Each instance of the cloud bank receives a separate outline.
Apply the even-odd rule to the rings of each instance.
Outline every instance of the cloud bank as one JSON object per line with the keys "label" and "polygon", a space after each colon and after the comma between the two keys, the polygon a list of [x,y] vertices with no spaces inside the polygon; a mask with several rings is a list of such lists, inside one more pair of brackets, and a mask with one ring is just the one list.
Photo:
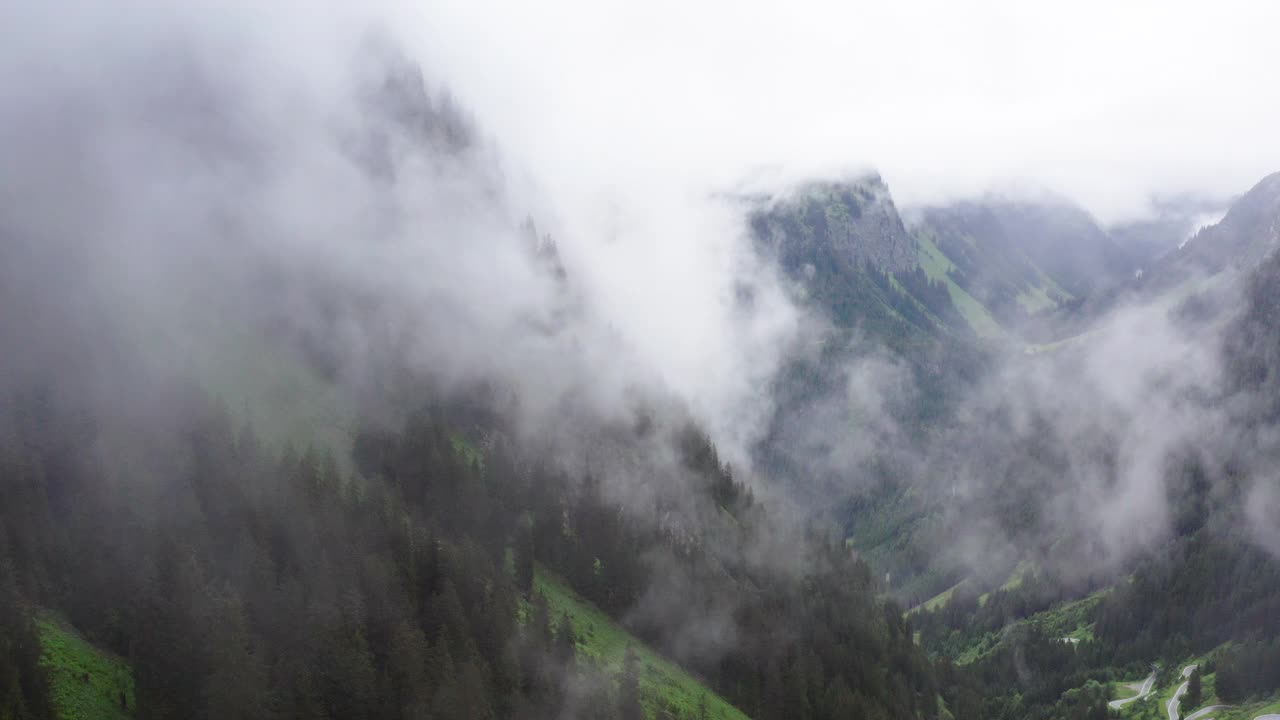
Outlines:
{"label": "cloud bank", "polygon": [[1209,7],[1194,2],[1076,3],[1050,11],[1005,1],[961,5],[929,0],[888,3],[770,2],[643,3],[559,1],[535,6],[484,0],[427,7],[406,24],[428,53],[457,80],[457,88],[541,174],[569,193],[624,177],[699,187],[732,185],[759,171],[800,178],[872,166],[880,170],[902,205],[930,204],[991,191],[1050,191],[1079,202],[1107,222],[1145,214],[1150,196],[1189,193],[1223,197],[1237,194],[1280,165],[1280,97],[1269,91],[1265,73],[1280,57],[1269,30],[1280,23],[1280,9],[1265,3],[1234,1]]}

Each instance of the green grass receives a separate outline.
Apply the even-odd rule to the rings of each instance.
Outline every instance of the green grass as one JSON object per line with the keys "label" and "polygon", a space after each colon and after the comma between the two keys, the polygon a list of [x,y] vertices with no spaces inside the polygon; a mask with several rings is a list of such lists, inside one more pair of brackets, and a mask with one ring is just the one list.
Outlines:
{"label": "green grass", "polygon": [[268,446],[278,448],[291,444],[299,448],[317,445],[329,448],[340,462],[345,463],[355,424],[351,403],[338,386],[322,377],[289,351],[250,331],[223,327],[206,344],[190,347],[187,364],[193,377],[210,394],[221,399],[237,422],[250,424]]}
{"label": "green grass", "polygon": [[51,615],[44,615],[36,620],[43,649],[42,662],[49,672],[51,696],[54,711],[58,720],[127,720],[133,716],[119,707],[122,693],[130,709],[135,708],[134,687],[131,670],[126,662],[94,647],[63,622]]}
{"label": "green grass", "polygon": [[1144,683],[1146,678],[1133,681],[1123,681],[1114,683],[1113,687],[1114,691],[1114,696],[1111,700],[1121,700],[1135,697],[1139,692],[1130,686],[1139,686]]}
{"label": "green grass", "polygon": [[663,657],[626,631],[601,610],[578,595],[559,578],[539,567],[535,575],[535,590],[546,598],[553,618],[557,619],[567,612],[578,636],[578,658],[587,658],[612,674],[620,671],[627,646],[634,648],[642,666],[641,681],[642,700],[649,718],[655,717],[660,701],[675,708],[684,715],[695,714],[701,699],[705,697],[709,717],[718,720],[749,720],[745,714],[727,702],[683,669]]}
{"label": "green grass", "polygon": [[236,325],[214,304],[193,299],[170,306],[148,301],[140,295],[124,318],[126,337],[138,347],[150,370],[160,377],[175,374],[188,378],[224,404],[236,423],[248,423],[268,447],[278,450],[290,444],[299,449],[313,446],[331,449],[343,470],[350,470],[347,451],[355,425],[354,403],[338,385],[315,370],[296,350],[252,327]]}
{"label": "green grass", "polygon": [[1037,623],[1048,637],[1059,637],[1092,638],[1092,625],[1087,621],[1103,598],[1113,590],[1105,588],[1080,599],[1061,604],[1050,609],[1031,616],[1027,621]]}
{"label": "green grass", "polygon": [[1094,630],[1095,624],[1091,624],[1080,626],[1063,637],[1078,641],[1090,641],[1094,640]]}
{"label": "green grass", "polygon": [[[1097,606],[1111,589],[1106,588],[1079,599],[1061,604],[1019,621],[1014,625],[1035,624],[1048,638],[1068,638],[1086,641],[1093,639],[1093,626],[1088,620]],[[1001,646],[1010,626],[1002,631],[986,633],[976,638],[954,658],[957,665],[969,664],[987,655]]]}
{"label": "green grass", "polygon": [[1029,314],[1033,314],[1042,310],[1054,308],[1059,304],[1052,298],[1044,287],[1035,287],[1028,290],[1025,290],[1016,296],[1016,300],[1021,307]]}
{"label": "green grass", "polygon": [[1056,307],[1061,303],[1073,299],[1073,295],[1064,289],[1048,275],[1038,268],[1034,268],[1041,284],[1030,288],[1018,294],[1016,300],[1023,309],[1029,314]]}
{"label": "green grass", "polygon": [[1005,333],[997,321],[992,317],[983,304],[956,283],[949,274],[955,266],[936,245],[926,232],[917,233],[918,263],[930,279],[945,283],[954,306],[978,336],[984,338],[996,338],[1003,337]]}
{"label": "green grass", "polygon": [[[1216,705],[1221,702],[1216,693],[1216,673],[1211,673],[1202,676],[1202,700],[1201,707]],[[1192,708],[1188,709],[1184,708],[1187,712],[1182,713],[1184,716],[1189,714],[1200,708]]]}
{"label": "green grass", "polygon": [[1099,329],[1095,328],[1083,332],[1077,335],[1064,338],[1050,343],[1036,344],[1028,344],[1024,346],[1024,354],[1033,355],[1054,351],[1089,338],[1097,333]]}
{"label": "green grass", "polygon": [[956,665],[967,665],[987,655],[1000,646],[1004,638],[1004,632],[986,633],[975,642],[963,650],[955,659]]}
{"label": "green grass", "polygon": [[1027,560],[1022,560],[1017,564],[1007,580],[1001,585],[999,589],[1007,592],[1020,588],[1025,580],[1026,575],[1035,569],[1035,564]]}
{"label": "green grass", "polygon": [[1258,717],[1271,714],[1280,714],[1280,701],[1271,698],[1242,706],[1225,709],[1211,715],[1214,720],[1252,720]]}
{"label": "green grass", "polygon": [[[1009,592],[1017,589],[1022,586],[1026,575],[1035,569],[1035,564],[1027,560],[1021,560],[1015,567],[1006,580],[998,589],[1002,591]],[[982,594],[979,598],[979,606],[984,606],[992,593],[988,592]]]}
{"label": "green grass", "polygon": [[932,612],[938,609],[947,603],[965,581],[960,579],[960,582],[955,584],[918,605],[913,610],[923,609]]}
{"label": "green grass", "polygon": [[917,606],[908,610],[907,615],[912,614],[921,610],[934,611],[944,606],[954,594],[967,580],[963,580],[958,583]]}

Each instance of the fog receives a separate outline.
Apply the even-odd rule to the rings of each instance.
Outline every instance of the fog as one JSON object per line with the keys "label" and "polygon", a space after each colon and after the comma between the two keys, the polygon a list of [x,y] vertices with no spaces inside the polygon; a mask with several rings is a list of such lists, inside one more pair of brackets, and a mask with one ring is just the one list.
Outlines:
{"label": "fog", "polygon": [[1108,222],[1146,214],[1151,196],[1185,192],[1221,196],[1237,194],[1280,164],[1280,144],[1272,130],[1280,119],[1280,101],[1259,76],[1280,57],[1270,36],[1280,11],[1266,3],[1230,2],[1209,7],[1192,2],[1078,3],[1046,13],[1016,2],[788,3],[595,3],[567,1],[531,6],[484,1],[424,9],[416,27],[422,46],[453,78],[459,93],[486,115],[532,166],[571,192],[608,183],[625,195],[628,179],[695,187],[738,183],[755,172],[797,178],[872,166],[880,170],[902,205],[932,204],[991,191],[1046,190],[1071,198]]}
{"label": "fog", "polygon": [[[580,717],[623,688],[602,656],[579,657],[566,606],[588,608],[581,637],[613,643],[603,613],[638,638],[738,703],[777,698],[780,718],[811,694],[851,717],[924,716],[944,706],[920,629],[886,595],[913,602],[969,578],[986,591],[1030,566],[1064,599],[1140,576],[1149,558],[1177,558],[1198,532],[1279,555],[1274,310],[1245,267],[1175,262],[1182,226],[1215,225],[1231,199],[1280,166],[1280,97],[1267,86],[1280,10],[1259,5],[1087,4],[1038,15],[1015,3],[729,4],[301,2],[16,2],[0,13],[0,339],[0,471],[19,502],[1,506],[0,579],[18,557],[34,604],[95,624],[138,671],[139,698],[170,671],[200,691],[276,688],[279,659],[312,652],[328,695],[346,693],[331,677],[421,679],[439,670],[442,708],[456,669],[477,697],[521,698],[527,662],[551,712]],[[937,253],[900,217],[964,200],[1078,203],[1103,225],[1123,222],[1155,281],[1135,277],[1125,249],[1081,265],[1069,290],[1012,245],[964,259],[992,265],[993,286]],[[1256,252],[1251,225],[1272,221],[1280,193],[1268,191],[1244,216],[1193,237]],[[246,669],[222,687],[203,676],[204,655],[170,658],[164,643],[191,629],[215,639],[218,667]],[[1113,238],[1069,207],[1059,226],[1085,229],[1070,260]],[[350,626],[295,648],[285,630]],[[1037,215],[999,241],[1037,231]],[[967,309],[991,332],[970,331]]]}
{"label": "fog", "polygon": [[[1276,60],[1270,30],[1280,19],[1269,5],[1077,7],[1056,16],[1032,15],[1013,3],[962,9],[946,3],[843,6],[552,3],[341,6],[135,3],[67,8],[19,2],[0,12],[13,40],[0,51],[0,202],[11,251],[32,265],[7,267],[8,290],[38,312],[11,314],[5,335],[34,368],[75,351],[30,341],[94,325],[97,312],[158,342],[159,366],[189,366],[212,327],[249,323],[316,350],[341,389],[361,401],[404,366],[457,389],[496,378],[515,389],[521,431],[570,444],[572,462],[591,463],[571,415],[627,422],[642,408],[677,406],[704,424],[726,458],[745,468],[775,411],[770,385],[797,344],[826,327],[752,250],[741,206],[726,197],[877,168],[901,205],[926,204],[996,192],[1065,195],[1107,221],[1143,216],[1152,196],[1232,196],[1280,165],[1280,98],[1256,78]],[[1011,446],[1040,432],[1030,419],[1047,421],[1078,454],[1065,459],[1061,517],[1096,526],[1111,557],[1148,545],[1167,528],[1160,478],[1170,449],[1200,435],[1206,419],[1183,399],[1215,388],[1214,339],[1188,335],[1154,310],[1123,312],[1067,359],[1004,361],[960,408],[974,416],[1011,410]],[[829,473],[911,444],[885,408],[918,392],[891,356],[874,349],[843,371],[845,390],[789,436],[798,452],[820,455]],[[925,457],[924,474],[963,490],[989,469],[976,454],[952,478]],[[537,254],[525,221],[554,243],[563,279]],[[1094,458],[1098,436],[1124,441],[1119,458]],[[333,309],[315,294],[328,286],[360,301]]]}

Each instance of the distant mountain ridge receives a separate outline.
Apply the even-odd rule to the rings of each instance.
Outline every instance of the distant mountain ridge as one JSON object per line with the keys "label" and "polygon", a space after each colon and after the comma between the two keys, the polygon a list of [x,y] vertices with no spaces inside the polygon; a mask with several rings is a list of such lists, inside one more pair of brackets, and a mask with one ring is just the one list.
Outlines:
{"label": "distant mountain ridge", "polygon": [[850,181],[808,184],[789,196],[766,199],[749,215],[757,251],[777,264],[804,301],[820,307],[840,328],[860,327],[881,337],[896,338],[942,332],[969,333],[969,327],[956,309],[945,284],[929,277],[921,268],[919,244],[902,220],[887,186],[877,174]]}
{"label": "distant mountain ridge", "polygon": [[1150,215],[1139,219],[1131,219],[1108,225],[1105,230],[1144,268],[1158,261],[1166,254],[1177,251],[1186,241],[1202,228],[1220,221],[1228,208],[1237,198],[1216,199],[1190,195],[1154,199]]}
{"label": "distant mountain ridge", "polygon": [[898,212],[887,186],[878,175],[870,175],[855,181],[815,183],[804,186],[793,196],[772,202],[772,212],[757,213],[752,220],[758,239],[778,252],[788,270],[807,259],[804,253],[822,248],[831,252],[827,258],[845,268],[857,263],[873,263],[882,270],[893,272],[908,270],[915,264],[914,244]]}
{"label": "distant mountain ridge", "polygon": [[1153,271],[1164,274],[1183,275],[1192,272],[1211,274],[1230,268],[1245,269],[1258,264],[1280,244],[1280,171],[1264,178],[1232,204],[1220,222],[1202,229],[1175,251],[1167,255]]}
{"label": "distant mountain ridge", "polygon": [[1120,278],[1131,276],[1138,267],[1132,255],[1117,243],[1084,209],[1062,202],[1038,203],[986,200],[924,209],[918,232],[930,236],[941,251],[957,264],[953,277],[1007,327],[1020,328],[1038,314],[1080,298]]}

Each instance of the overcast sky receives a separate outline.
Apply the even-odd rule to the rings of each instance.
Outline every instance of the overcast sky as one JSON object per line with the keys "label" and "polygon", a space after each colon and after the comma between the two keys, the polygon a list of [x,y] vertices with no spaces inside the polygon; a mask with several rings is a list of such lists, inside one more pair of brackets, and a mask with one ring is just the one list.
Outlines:
{"label": "overcast sky", "polygon": [[1274,74],[1280,66],[1280,4],[1268,2],[985,2],[789,2],[552,0],[537,3],[469,0],[427,5],[397,24],[510,152],[542,180],[576,192],[622,177],[686,185],[726,187],[761,173],[800,177],[873,167],[881,171],[902,204],[919,204],[987,190],[1043,189],[1067,195],[1109,220],[1142,212],[1150,193],[1237,194],[1280,166],[1280,95]]}
{"label": "overcast sky", "polygon": [[[1101,3],[1073,2],[1054,12],[1044,4],[868,3],[562,0],[339,3],[304,0],[134,0],[121,3],[0,1],[0,132],[0,198],[43,222],[69,217],[61,202],[92,169],[75,151],[76,143],[129,151],[109,155],[106,205],[126,220],[199,216],[137,190],[186,192],[190,208],[211,204],[192,179],[218,170],[159,153],[154,133],[191,119],[242,129],[281,175],[287,201],[219,183],[278,213],[283,236],[331,236],[345,250],[342,220],[367,218],[367,208],[323,173],[331,133],[363,109],[350,95],[353,51],[373,27],[390,34],[419,61],[437,91],[447,87],[492,142],[511,187],[510,212],[531,215],[556,238],[571,277],[637,361],[703,417],[723,448],[746,448],[770,410],[761,392],[804,322],[746,242],[741,210],[710,199],[722,191],[878,169],[901,205],[937,202],[992,191],[1050,191],[1076,199],[1107,221],[1142,213],[1150,193],[1236,194],[1280,166],[1280,95],[1273,76],[1280,65],[1280,3]],[[423,267],[413,255],[400,264],[413,288]],[[425,244],[448,235],[426,226],[408,235]],[[492,279],[472,282],[449,266],[461,288],[484,290]],[[405,204],[429,215],[430,199],[405,197]],[[736,301],[745,286],[754,289],[749,313]],[[222,105],[201,106],[202,84]],[[191,81],[193,93],[162,94]],[[322,145],[315,155],[302,152],[308,140]]]}

